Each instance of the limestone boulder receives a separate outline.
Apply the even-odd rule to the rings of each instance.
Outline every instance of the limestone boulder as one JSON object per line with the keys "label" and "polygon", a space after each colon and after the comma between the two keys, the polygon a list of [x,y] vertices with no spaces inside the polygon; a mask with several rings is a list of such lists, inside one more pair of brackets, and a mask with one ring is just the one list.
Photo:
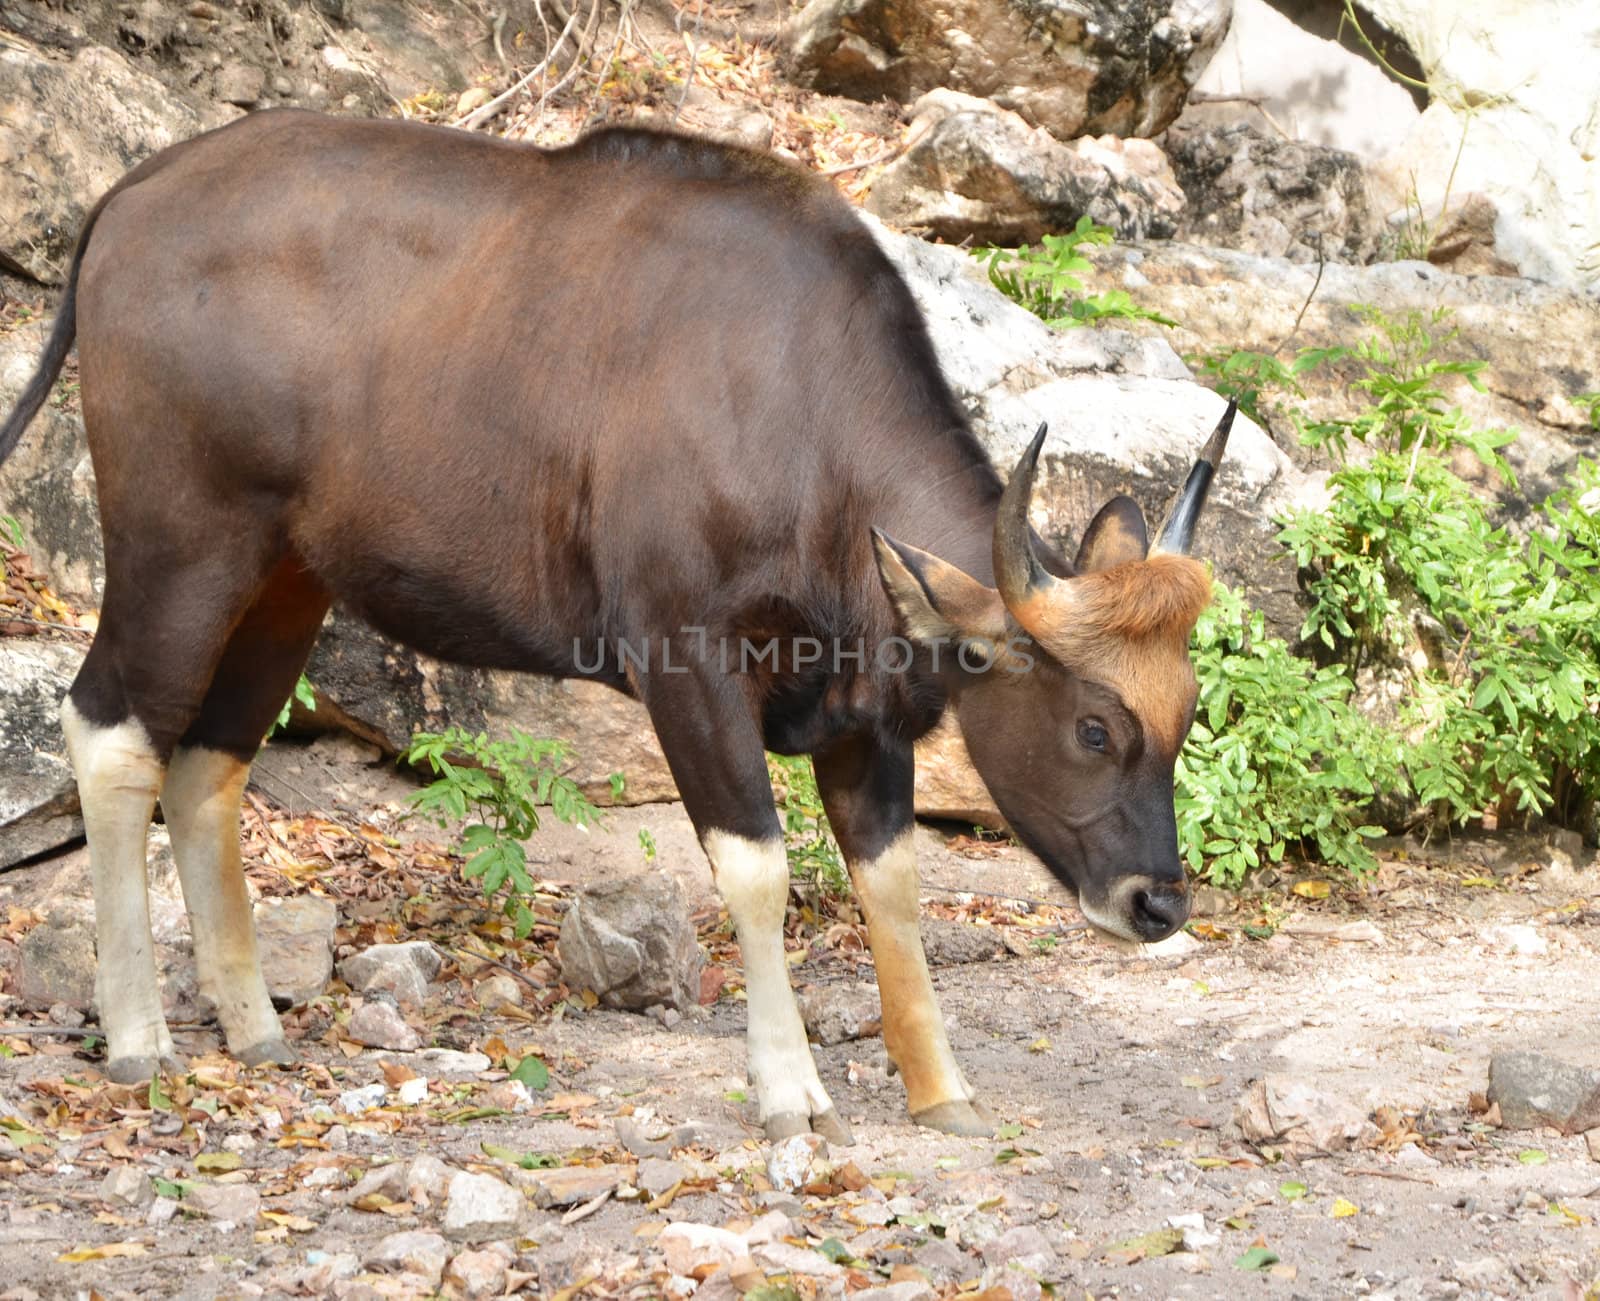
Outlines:
{"label": "limestone boulder", "polygon": [[1161,149],[1149,140],[1084,137],[1065,145],[1011,112],[969,95],[942,89],[924,95],[913,107],[908,137],[915,142],[874,183],[866,208],[891,224],[955,243],[963,240],[1007,246],[1037,242],[1042,234],[1070,230],[1084,214],[1125,238],[1172,236],[1186,200]]}
{"label": "limestone boulder", "polygon": [[1056,0],[947,0],[934,4],[909,4],[891,0],[812,0],[787,26],[782,41],[788,73],[804,85],[861,99],[887,98],[905,102],[940,86],[989,99],[1064,140],[1086,133],[1152,137],[1171,122],[1227,31],[1232,0],[1088,0],[1070,5]]}
{"label": "limestone boulder", "polygon": [[113,49],[86,43],[65,57],[19,38],[0,45],[0,102],[6,103],[6,129],[0,136],[0,264],[9,265],[44,283],[60,283],[72,248],[89,209],[124,173],[148,156],[226,118],[182,97]]}
{"label": "limestone boulder", "polygon": [[1231,248],[1301,262],[1327,261],[1362,264],[1372,261],[1384,243],[1388,225],[1372,205],[1366,166],[1354,154],[1327,146],[1286,140],[1243,121],[1224,126],[1173,126],[1163,139],[1188,204],[1177,222],[1177,237],[1185,242]]}
{"label": "limestone boulder", "polygon": [[41,637],[0,637],[0,869],[51,851],[82,837],[83,828],[76,786],[60,730],[59,705],[77,671],[87,645]]}

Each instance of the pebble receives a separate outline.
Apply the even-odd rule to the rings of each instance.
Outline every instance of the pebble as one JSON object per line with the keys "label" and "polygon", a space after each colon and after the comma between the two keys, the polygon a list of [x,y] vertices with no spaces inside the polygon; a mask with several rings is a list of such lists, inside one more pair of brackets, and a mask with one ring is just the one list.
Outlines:
{"label": "pebble", "polygon": [[474,988],[474,996],[480,1007],[487,1011],[492,1011],[499,1007],[507,1005],[518,1007],[522,1006],[523,996],[520,983],[508,974],[498,973],[478,983]]}
{"label": "pebble", "polygon": [[483,1105],[518,1114],[530,1112],[535,1108],[535,1100],[531,1091],[522,1081],[506,1079],[496,1084],[486,1091],[483,1100]]}
{"label": "pebble", "polygon": [[241,1185],[213,1184],[198,1184],[188,1190],[183,1200],[184,1209],[217,1222],[217,1227],[253,1230],[260,1211],[261,1200],[258,1192],[253,1188]]}
{"label": "pebble", "polygon": [[706,1266],[728,1266],[749,1254],[745,1240],[731,1231],[714,1226],[682,1221],[666,1225],[654,1242],[664,1256],[670,1273],[688,1277]]}
{"label": "pebble", "polygon": [[423,1154],[413,1159],[405,1171],[404,1186],[405,1199],[417,1206],[425,1208],[441,1202],[447,1195],[450,1182],[456,1172],[441,1160],[430,1154]]}
{"label": "pebble", "polygon": [[400,1004],[419,1005],[425,1001],[430,981],[437,976],[442,966],[442,959],[437,949],[425,940],[404,943],[373,945],[339,962],[339,974],[352,990],[369,995],[381,992],[390,994]]}
{"label": "pebble", "polygon": [[440,1048],[428,1048],[418,1054],[420,1063],[427,1066],[436,1074],[444,1076],[463,1075],[476,1075],[490,1069],[490,1059],[482,1053]]}
{"label": "pebble", "polygon": [[1220,1234],[1206,1229],[1204,1217],[1199,1211],[1167,1217],[1166,1223],[1168,1227],[1179,1229],[1183,1234],[1183,1249],[1187,1252],[1197,1252],[1216,1245],[1221,1241]]}
{"label": "pebble", "polygon": [[402,1082],[397,1088],[397,1096],[400,1103],[409,1106],[416,1106],[421,1104],[427,1097],[429,1081],[424,1077],[419,1076]]}
{"label": "pebble", "polygon": [[339,1111],[351,1116],[356,1116],[380,1106],[384,1103],[387,1093],[386,1087],[381,1082],[341,1092],[338,1098],[337,1105]]}
{"label": "pebble", "polygon": [[255,903],[254,914],[261,967],[272,1002],[281,1009],[303,1003],[322,994],[332,975],[337,908],[333,900],[309,894],[277,899],[265,899]]}
{"label": "pebble", "polygon": [[640,1161],[634,1180],[640,1188],[653,1197],[661,1195],[689,1176],[685,1166],[675,1161],[651,1157]]}
{"label": "pebble", "polygon": [[461,1172],[450,1180],[442,1223],[445,1234],[459,1240],[480,1241],[511,1236],[515,1233],[525,1207],[524,1198],[518,1190],[492,1176]]}
{"label": "pebble", "polygon": [[433,1290],[439,1288],[450,1253],[448,1244],[442,1235],[429,1231],[405,1231],[391,1234],[381,1239],[365,1257],[364,1265],[384,1270],[402,1270],[422,1276]]}
{"label": "pebble", "polygon": [[445,1278],[446,1283],[471,1301],[499,1295],[504,1290],[508,1269],[515,1255],[501,1243],[487,1248],[461,1252],[450,1263]]}
{"label": "pebble", "polygon": [[153,1183],[144,1171],[129,1165],[118,1165],[109,1171],[99,1187],[98,1194],[103,1201],[137,1210],[143,1210],[149,1207],[155,1196]]}
{"label": "pebble", "polygon": [[408,1025],[395,1006],[386,1002],[373,1001],[365,1003],[352,1015],[347,1028],[348,1038],[368,1047],[401,1051],[410,1051],[421,1047],[420,1035]]}
{"label": "pebble", "polygon": [[826,1140],[820,1135],[813,1133],[804,1133],[791,1136],[773,1145],[768,1157],[767,1166],[768,1176],[775,1188],[782,1192],[795,1192],[808,1182],[814,1161],[826,1158],[828,1150]]}

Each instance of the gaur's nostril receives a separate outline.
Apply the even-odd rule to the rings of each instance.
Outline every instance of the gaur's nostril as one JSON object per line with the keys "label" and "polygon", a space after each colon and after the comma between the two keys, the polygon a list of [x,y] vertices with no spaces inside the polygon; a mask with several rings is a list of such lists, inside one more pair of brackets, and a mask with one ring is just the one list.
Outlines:
{"label": "gaur's nostril", "polygon": [[1172,887],[1158,887],[1135,892],[1132,898],[1132,921],[1135,929],[1144,941],[1153,942],[1165,938],[1185,923],[1189,913],[1189,902],[1185,891]]}

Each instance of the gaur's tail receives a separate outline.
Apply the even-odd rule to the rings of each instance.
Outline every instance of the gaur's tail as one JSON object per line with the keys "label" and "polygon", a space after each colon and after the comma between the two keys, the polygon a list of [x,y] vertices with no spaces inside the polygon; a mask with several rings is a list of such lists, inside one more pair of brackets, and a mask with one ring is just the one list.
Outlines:
{"label": "gaur's tail", "polygon": [[76,330],[76,296],[80,264],[94,226],[109,199],[136,177],[136,171],[104,195],[89,213],[72,255],[64,291],[38,367],[19,397],[15,407],[0,426],[0,465],[14,451],[28,425],[46,400],[74,343]]}

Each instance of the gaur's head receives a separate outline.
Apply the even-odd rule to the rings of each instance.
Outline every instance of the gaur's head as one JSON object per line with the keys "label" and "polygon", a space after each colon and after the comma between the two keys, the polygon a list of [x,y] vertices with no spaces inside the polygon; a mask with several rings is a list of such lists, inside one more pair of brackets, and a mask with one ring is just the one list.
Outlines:
{"label": "gaur's head", "polygon": [[1043,426],[1014,473],[999,505],[994,540],[994,588],[935,557],[876,533],[878,566],[902,633],[912,641],[942,648],[941,666],[971,758],[1012,830],[1078,897],[1085,915],[1100,928],[1128,938],[1154,942],[1171,934],[1189,918],[1189,897],[1178,851],[1174,798],[1174,764],[1193,719],[1198,689],[1188,650],[1190,634],[1211,593],[1208,571],[1186,553],[1236,410],[1230,403],[1151,546],[1143,513],[1129,497],[1114,497],[1091,521],[1069,573],[1052,573],[1029,526],[1028,512]]}

